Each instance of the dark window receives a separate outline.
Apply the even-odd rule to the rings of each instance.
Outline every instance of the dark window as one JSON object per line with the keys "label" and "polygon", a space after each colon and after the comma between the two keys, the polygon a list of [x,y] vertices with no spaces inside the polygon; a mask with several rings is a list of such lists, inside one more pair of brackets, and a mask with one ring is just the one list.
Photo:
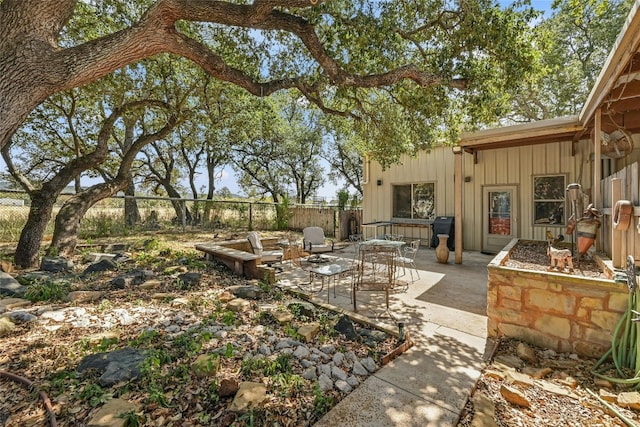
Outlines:
{"label": "dark window", "polygon": [[420,184],[393,185],[393,217],[397,218],[423,220],[433,220],[435,217],[435,183],[418,183]]}
{"label": "dark window", "polygon": [[563,175],[552,175],[550,176],[540,176],[534,177],[534,225],[565,225],[566,221],[565,212],[566,201],[565,199],[566,177]]}

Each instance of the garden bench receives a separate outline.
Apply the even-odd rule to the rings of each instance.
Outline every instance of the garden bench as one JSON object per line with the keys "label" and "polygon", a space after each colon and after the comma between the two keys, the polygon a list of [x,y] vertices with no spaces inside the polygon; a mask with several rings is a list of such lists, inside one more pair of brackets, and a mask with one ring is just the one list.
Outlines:
{"label": "garden bench", "polygon": [[[275,282],[275,273],[272,268],[262,265],[260,256],[234,247],[242,242],[236,241],[229,241],[222,244],[204,243],[195,245],[195,249],[204,252],[206,260],[221,262],[228,266],[235,274],[252,279],[264,279],[266,274],[271,282]],[[241,241],[245,243],[248,245],[248,241]]]}

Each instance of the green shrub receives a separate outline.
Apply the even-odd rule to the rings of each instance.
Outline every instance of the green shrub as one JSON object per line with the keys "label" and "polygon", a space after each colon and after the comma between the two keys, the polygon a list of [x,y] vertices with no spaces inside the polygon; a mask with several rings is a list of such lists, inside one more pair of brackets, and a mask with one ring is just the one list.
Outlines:
{"label": "green shrub", "polygon": [[36,282],[28,286],[25,294],[25,298],[32,302],[45,301],[61,301],[66,298],[71,288],[71,284],[69,282],[58,280],[59,281]]}

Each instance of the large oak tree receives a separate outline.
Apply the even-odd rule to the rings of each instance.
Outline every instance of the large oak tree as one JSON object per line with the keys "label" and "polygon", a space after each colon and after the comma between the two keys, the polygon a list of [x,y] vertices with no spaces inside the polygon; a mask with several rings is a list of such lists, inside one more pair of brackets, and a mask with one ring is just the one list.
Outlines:
{"label": "large oak tree", "polygon": [[[534,58],[527,34],[532,13],[511,8],[503,10],[492,0],[438,1],[256,0],[250,3],[203,0],[165,0],[138,2],[134,5],[115,2],[79,2],[75,0],[1,0],[0,8],[0,148],[4,146],[31,111],[52,94],[89,83],[127,65],[162,52],[169,52],[191,60],[215,78],[235,84],[258,96],[266,96],[283,88],[296,88],[327,112],[364,117],[366,111],[375,112],[371,97],[356,88],[384,87],[382,94],[405,106],[403,113],[419,123],[431,124],[444,111],[462,106],[461,117],[455,121],[487,118],[486,114],[498,112],[496,102],[506,105],[500,94],[515,84],[523,73],[529,72]],[[84,40],[69,37],[68,27],[79,14],[113,20],[120,25],[121,30]]]}

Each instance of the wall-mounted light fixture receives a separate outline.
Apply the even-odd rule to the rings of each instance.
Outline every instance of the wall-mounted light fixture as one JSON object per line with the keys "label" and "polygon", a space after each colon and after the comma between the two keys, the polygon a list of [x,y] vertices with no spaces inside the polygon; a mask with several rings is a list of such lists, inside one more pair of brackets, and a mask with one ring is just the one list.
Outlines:
{"label": "wall-mounted light fixture", "polygon": [[452,150],[454,154],[458,154],[462,153],[462,147],[458,145],[454,146],[452,146]]}
{"label": "wall-mounted light fixture", "polygon": [[378,179],[376,183],[377,183],[378,186],[381,186],[382,184],[382,180],[380,179]]}

